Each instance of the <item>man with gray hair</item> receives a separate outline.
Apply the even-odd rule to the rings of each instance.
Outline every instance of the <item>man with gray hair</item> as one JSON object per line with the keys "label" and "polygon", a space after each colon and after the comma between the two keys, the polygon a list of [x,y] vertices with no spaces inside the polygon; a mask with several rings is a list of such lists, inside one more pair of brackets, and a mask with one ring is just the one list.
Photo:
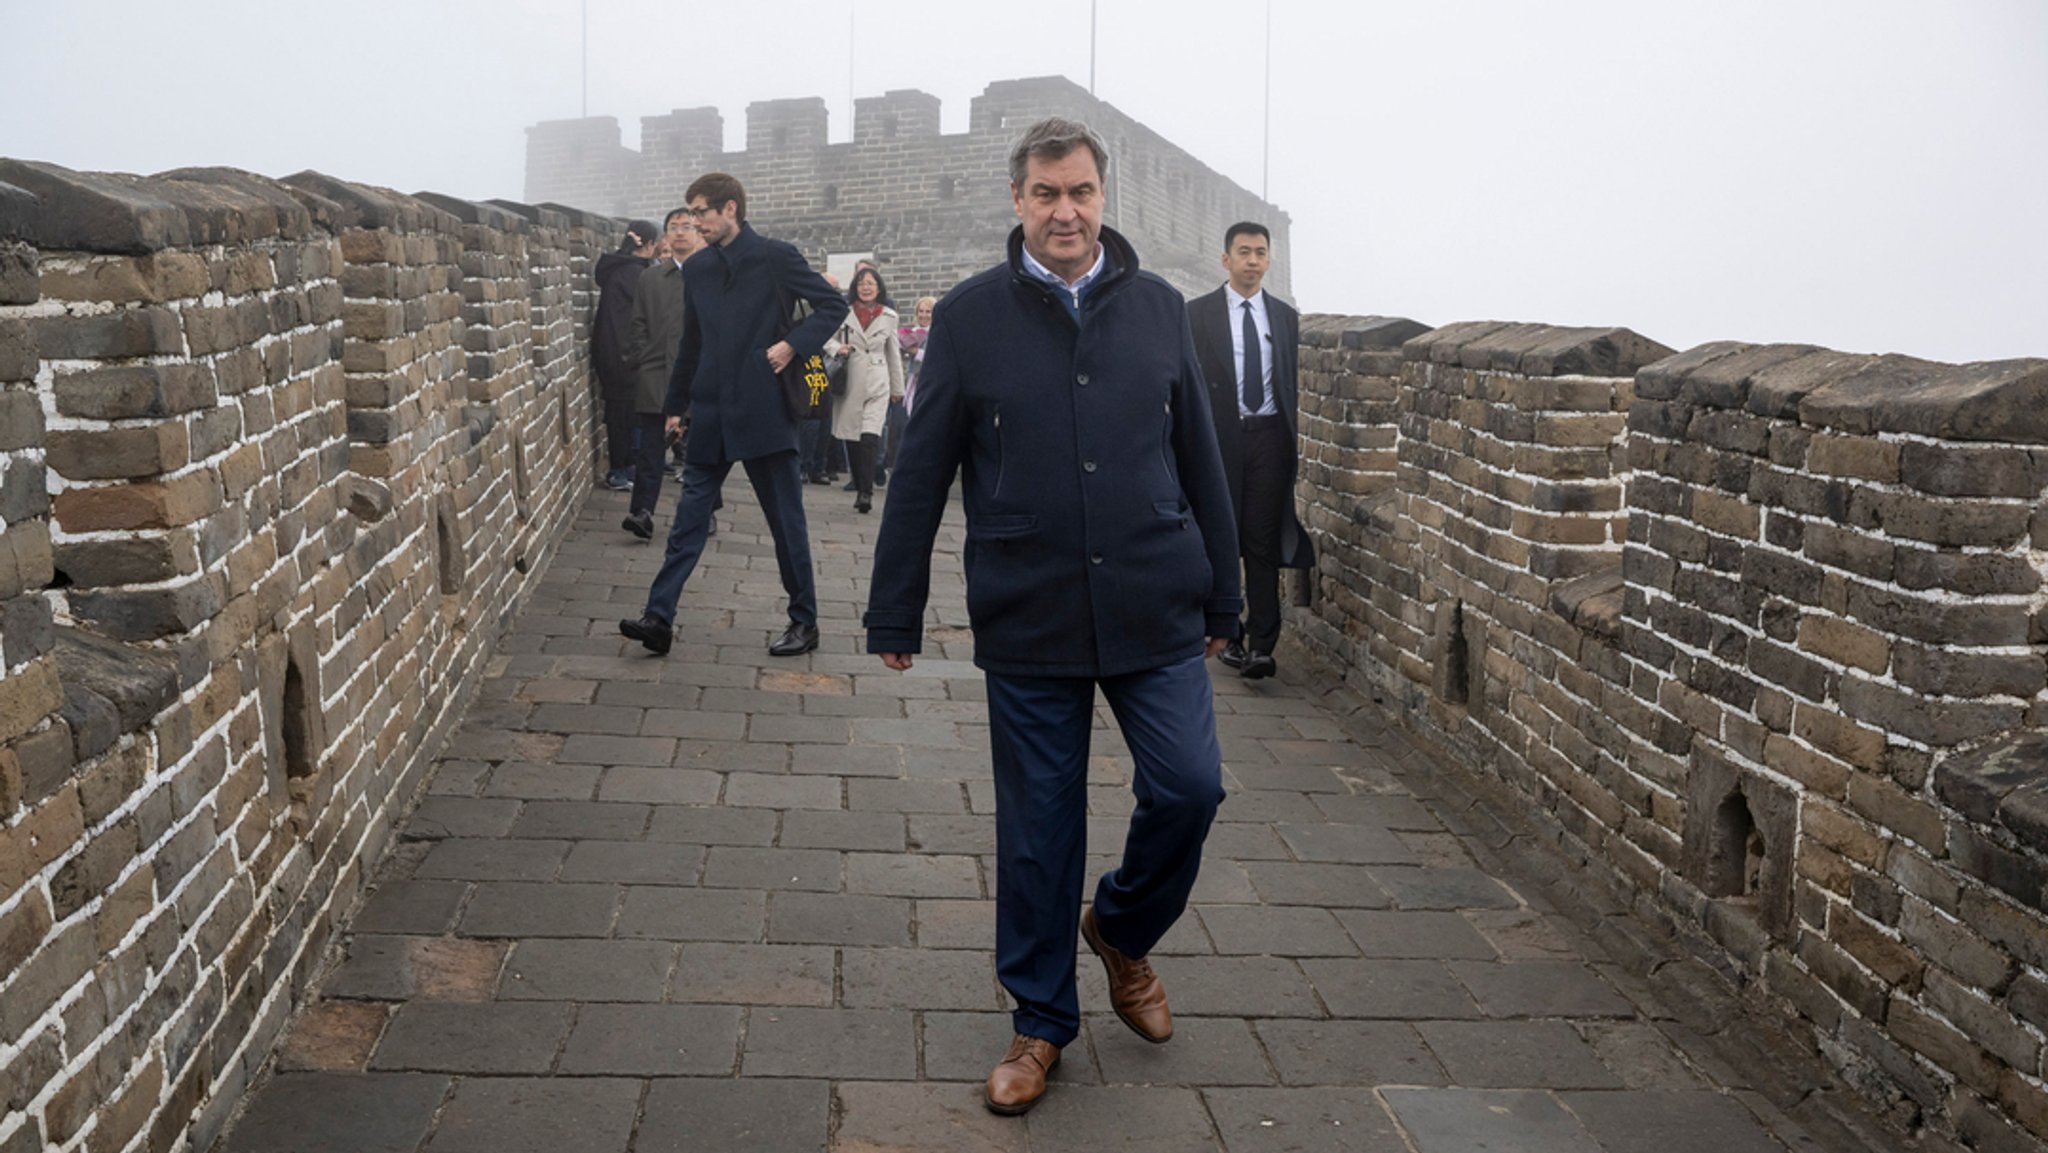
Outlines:
{"label": "man with gray hair", "polygon": [[[933,544],[956,471],[963,479],[967,525],[964,559],[976,664],[985,671],[997,813],[997,975],[1015,1000],[1014,1039],[985,1086],[986,1107],[1004,1115],[1030,1110],[1078,1025],[1076,931],[1105,964],[1112,1010],[1146,1041],[1165,1043],[1173,1033],[1163,985],[1145,957],[1184,911],[1223,787],[1206,659],[1238,635],[1239,583],[1234,515],[1182,296],[1157,275],[1142,272],[1130,243],[1101,224],[1107,151],[1086,126],[1055,117],[1032,126],[1011,153],[1012,202],[1021,225],[1010,234],[1007,261],[957,286],[935,309],[918,390],[885,507],[865,622],[869,650],[900,672],[920,650]],[[1135,804],[1120,866],[1102,877],[1085,911],[1077,909],[1085,875],[1088,755],[1097,690],[1112,708],[1131,756]]]}

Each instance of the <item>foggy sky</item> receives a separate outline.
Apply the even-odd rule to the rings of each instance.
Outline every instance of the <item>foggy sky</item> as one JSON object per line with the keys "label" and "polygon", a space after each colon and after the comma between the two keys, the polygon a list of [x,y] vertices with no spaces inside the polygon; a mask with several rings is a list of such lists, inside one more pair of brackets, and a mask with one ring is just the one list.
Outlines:
{"label": "foggy sky", "polygon": [[[1264,0],[1097,0],[1096,94],[1292,215],[1293,290],[1303,310],[1402,315],[1434,325],[1475,318],[1626,326],[1679,349],[1710,339],[1787,340],[1956,361],[2048,354],[2048,4],[2038,0],[1272,0],[1270,138],[1266,137]],[[0,40],[12,48],[0,85],[0,155],[132,173],[222,163],[277,177],[310,167],[352,180],[478,198],[522,196],[525,126],[583,113],[582,0],[373,0],[305,7],[241,0],[0,0]],[[737,148],[750,100],[823,95],[836,141],[850,134],[849,98],[914,86],[943,98],[945,132],[964,131],[970,100],[991,81],[1056,73],[1089,83],[1091,1],[886,3],[869,0],[784,0],[770,4],[588,0],[587,111],[619,118],[631,147],[641,116],[716,104]]]}

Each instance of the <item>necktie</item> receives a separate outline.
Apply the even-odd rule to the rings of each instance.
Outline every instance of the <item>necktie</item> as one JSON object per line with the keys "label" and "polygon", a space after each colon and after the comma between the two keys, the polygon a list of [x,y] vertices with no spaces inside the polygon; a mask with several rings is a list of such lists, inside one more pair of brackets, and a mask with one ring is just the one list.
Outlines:
{"label": "necktie", "polygon": [[1265,394],[1259,332],[1253,315],[1251,301],[1245,301],[1243,305],[1242,337],[1243,353],[1241,385],[1242,402],[1247,414],[1256,415],[1264,408]]}

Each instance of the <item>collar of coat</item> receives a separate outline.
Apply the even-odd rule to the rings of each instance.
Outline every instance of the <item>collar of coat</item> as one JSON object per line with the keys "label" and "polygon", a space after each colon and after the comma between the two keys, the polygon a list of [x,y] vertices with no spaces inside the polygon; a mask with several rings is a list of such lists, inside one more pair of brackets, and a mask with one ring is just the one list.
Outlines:
{"label": "collar of coat", "polygon": [[[1100,277],[1084,291],[1084,298],[1093,298],[1111,291],[1136,278],[1139,271],[1138,256],[1130,243],[1112,228],[1102,226],[1097,239],[1104,249],[1106,267]],[[1013,228],[1008,240],[1008,260],[1014,280],[1049,295],[1055,289],[1049,284],[1033,276],[1026,270],[1023,259],[1023,229],[1020,225]]]}

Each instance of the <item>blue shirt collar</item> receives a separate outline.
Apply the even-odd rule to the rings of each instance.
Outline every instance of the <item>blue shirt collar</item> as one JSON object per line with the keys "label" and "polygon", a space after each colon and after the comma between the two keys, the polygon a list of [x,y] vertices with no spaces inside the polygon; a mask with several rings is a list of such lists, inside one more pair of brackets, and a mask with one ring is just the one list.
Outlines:
{"label": "blue shirt collar", "polygon": [[1071,283],[1039,262],[1030,252],[1027,245],[1022,248],[1023,269],[1030,275],[1076,297],[1100,277],[1106,267],[1106,248],[1098,242],[1095,262],[1088,271]]}

